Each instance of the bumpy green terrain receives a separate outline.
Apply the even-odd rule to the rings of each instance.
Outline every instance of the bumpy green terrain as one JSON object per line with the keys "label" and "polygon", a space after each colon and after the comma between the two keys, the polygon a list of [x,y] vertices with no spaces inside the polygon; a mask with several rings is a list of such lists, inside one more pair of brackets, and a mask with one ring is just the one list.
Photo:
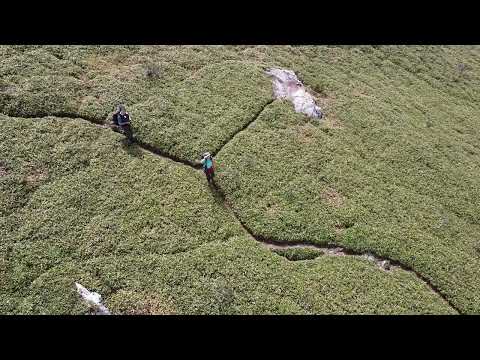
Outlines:
{"label": "bumpy green terrain", "polygon": [[[0,314],[86,314],[89,310],[75,291],[75,281],[100,294],[113,314],[345,314],[480,313],[480,138],[479,123],[480,47],[463,47],[183,46],[0,46]],[[263,72],[268,67],[292,69],[314,95],[327,116],[320,121],[295,113],[290,102],[274,99],[271,81]],[[105,127],[116,103],[126,103],[140,144],[127,147],[121,135]],[[216,186],[210,187],[194,163],[203,151],[215,153],[217,168]],[[392,263],[391,267],[378,266],[383,259]]]}

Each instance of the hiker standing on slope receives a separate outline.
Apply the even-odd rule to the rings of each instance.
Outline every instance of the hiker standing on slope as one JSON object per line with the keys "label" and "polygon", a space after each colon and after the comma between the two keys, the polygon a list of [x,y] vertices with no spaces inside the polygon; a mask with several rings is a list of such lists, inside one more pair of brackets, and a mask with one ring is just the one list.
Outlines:
{"label": "hiker standing on slope", "polygon": [[133,143],[135,140],[133,136],[133,132],[130,123],[131,120],[129,114],[127,113],[124,105],[119,105],[116,111],[113,115],[113,119],[112,120],[113,124],[120,127],[127,138],[128,142],[129,145]]}
{"label": "hiker standing on slope", "polygon": [[214,174],[214,162],[213,158],[209,152],[207,152],[202,155],[201,165],[202,163],[203,169],[203,170],[207,178],[207,180],[210,184],[213,180]]}

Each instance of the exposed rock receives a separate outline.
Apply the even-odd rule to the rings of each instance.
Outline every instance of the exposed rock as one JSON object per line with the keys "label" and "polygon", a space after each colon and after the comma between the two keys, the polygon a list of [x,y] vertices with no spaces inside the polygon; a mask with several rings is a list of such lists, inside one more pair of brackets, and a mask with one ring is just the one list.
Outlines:
{"label": "exposed rock", "polygon": [[383,269],[388,270],[390,270],[390,261],[386,260],[382,261],[381,265]]}
{"label": "exposed rock", "polygon": [[80,284],[76,282],[75,283],[77,291],[86,303],[94,310],[94,314],[105,315],[111,315],[110,311],[101,303],[101,295],[95,292],[91,292]]}
{"label": "exposed rock", "polygon": [[320,107],[316,105],[314,97],[308,93],[302,83],[298,79],[294,72],[289,70],[270,68],[265,72],[273,78],[274,93],[277,98],[286,99],[292,102],[296,112],[302,113],[308,116],[321,119],[323,115]]}

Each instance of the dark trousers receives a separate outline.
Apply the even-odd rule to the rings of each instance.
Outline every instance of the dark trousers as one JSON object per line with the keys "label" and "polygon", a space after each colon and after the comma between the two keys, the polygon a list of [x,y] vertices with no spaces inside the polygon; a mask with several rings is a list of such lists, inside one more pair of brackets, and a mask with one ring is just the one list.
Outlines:
{"label": "dark trousers", "polygon": [[134,141],[132,128],[131,128],[130,124],[125,124],[120,126],[123,132],[127,138],[129,142],[129,143],[133,143]]}
{"label": "dark trousers", "polygon": [[214,170],[215,169],[212,168],[204,170],[205,174],[206,174],[207,180],[209,183],[212,182],[214,175]]}

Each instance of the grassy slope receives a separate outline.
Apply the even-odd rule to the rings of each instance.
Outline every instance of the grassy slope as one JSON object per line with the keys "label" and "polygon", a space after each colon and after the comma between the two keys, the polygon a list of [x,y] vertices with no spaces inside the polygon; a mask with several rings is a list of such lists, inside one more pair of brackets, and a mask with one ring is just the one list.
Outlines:
{"label": "grassy slope", "polygon": [[7,208],[2,217],[0,313],[26,313],[85,313],[86,309],[73,289],[74,280],[100,292],[114,313],[331,313],[447,313],[452,310],[435,294],[414,276],[404,272],[385,273],[370,263],[357,259],[329,259],[302,264],[289,262],[264,248],[246,235],[220,202],[209,190],[201,173],[190,168],[156,157],[137,148],[124,149],[117,134],[77,120],[51,118],[39,119],[18,119],[1,116],[0,122],[3,138],[1,148],[7,173],[1,177],[2,195],[11,191],[23,194],[2,199],[2,208]]}
{"label": "grassy slope", "polygon": [[95,47],[0,47],[0,79],[0,109],[3,113],[14,116],[73,115],[104,121],[112,112],[114,106],[120,102],[126,103],[139,139],[182,159],[196,160],[203,151],[215,152],[258,113],[266,103],[272,100],[271,85],[267,78],[263,76],[260,64],[244,59],[233,50],[210,47],[135,47],[123,48],[108,46]]}
{"label": "grassy slope", "polygon": [[[308,66],[290,66],[300,73],[306,82],[324,95],[319,97],[327,109],[327,120],[321,125],[293,112],[289,103],[275,102],[262,113],[257,123],[228,144],[219,155],[219,183],[243,220],[256,233],[279,240],[308,241],[320,243],[335,241],[361,251],[372,249],[380,255],[400,260],[430,279],[464,312],[480,312],[480,269],[478,241],[480,209],[477,200],[480,189],[478,177],[480,160],[478,122],[480,107],[477,102],[479,79],[478,49],[432,47],[428,48],[380,48],[363,52],[358,49],[302,49],[306,53],[310,52]],[[459,63],[469,64],[462,76],[456,68]]]}
{"label": "grassy slope", "polygon": [[186,253],[161,256],[153,255],[141,256],[103,257],[81,262],[66,263],[52,269],[35,280],[30,287],[28,296],[21,302],[18,309],[23,313],[84,313],[85,309],[79,301],[72,286],[73,278],[101,292],[110,310],[115,313],[238,314],[297,314],[320,313],[451,313],[451,309],[446,306],[430,291],[412,275],[404,272],[384,273],[364,261],[347,258],[328,258],[300,263],[293,263],[275,255],[250,239],[236,237],[224,243],[211,243]]}
{"label": "grassy slope", "polygon": [[2,213],[2,251],[10,260],[7,289],[20,295],[32,280],[47,269],[67,261],[108,255],[174,253],[189,250],[209,241],[222,241],[243,232],[235,220],[210,193],[202,173],[154,156],[137,148],[125,150],[119,140],[120,135],[93,126],[80,120],[56,119],[27,120],[2,117],[0,123],[3,136],[0,148],[8,173],[1,177],[2,208],[7,210]]}
{"label": "grassy slope", "polygon": [[244,62],[229,61],[219,64],[209,65],[199,70],[189,78],[158,95],[153,96],[143,103],[135,105],[131,111],[135,113],[138,136],[143,141],[161,148],[179,158],[193,160],[198,159],[200,154],[205,151],[216,152],[237,132],[254,118],[272,98],[271,84],[267,78],[263,75],[261,67]]}
{"label": "grassy slope", "polygon": [[[266,78],[258,78],[262,66],[284,66],[292,69],[316,92],[327,113],[327,124],[319,126],[292,112],[290,104],[271,104],[251,130],[241,134],[219,154],[220,184],[244,221],[257,233],[282,239],[311,239],[320,243],[334,239],[356,249],[369,250],[400,259],[432,280],[465,312],[478,312],[478,206],[472,199],[478,197],[478,95],[478,49],[463,47],[364,47],[360,48],[316,47],[15,47],[1,46],[0,51],[0,112],[23,116],[54,114],[72,114],[101,120],[107,117],[116,102],[127,102],[140,138],[184,159],[192,159],[207,147],[217,148],[253,116],[270,97]],[[87,184],[110,184],[110,176],[130,161],[104,170],[120,144],[106,146],[104,140],[73,153],[66,145],[52,159],[50,152],[42,161],[59,184],[38,193],[29,191],[49,179],[35,172],[35,166],[17,165],[15,171],[2,178],[2,233],[12,235],[23,216],[36,216],[45,212],[45,220],[52,216],[61,221],[68,217],[71,226],[93,240],[95,231],[105,231],[107,222],[94,230],[74,224],[72,212],[57,213],[48,204],[57,192],[56,186],[71,188],[89,162],[92,152],[105,156],[102,166],[96,164],[99,177],[86,177]],[[123,189],[103,210],[115,218],[118,204],[129,190]],[[139,228],[134,221],[124,229],[132,235],[123,242],[133,241]],[[32,153],[21,143],[8,154],[13,160],[20,152]],[[296,168],[285,166],[285,157],[302,158]],[[51,139],[64,137],[66,144],[73,135],[64,135],[61,127],[54,126],[57,132]],[[149,176],[135,174],[136,184],[151,184]],[[111,250],[121,243],[114,235],[105,245]],[[40,232],[49,237],[57,231],[56,227],[42,227]],[[35,275],[19,267],[20,282]],[[92,203],[101,204],[108,196],[91,194]],[[37,231],[36,225],[15,233],[14,237]],[[181,246],[180,242],[173,240],[160,253]],[[36,205],[37,215],[21,208],[26,204]],[[24,140],[32,136],[31,131],[15,129],[14,134],[23,133]],[[127,170],[142,173],[143,165],[132,166]],[[83,197],[78,189],[71,199],[74,203]],[[55,262],[47,259],[38,266],[48,268]],[[65,161],[70,154],[75,154],[74,165]],[[203,97],[206,93],[216,106],[211,106]],[[149,212],[137,203],[134,211]],[[2,246],[3,254],[11,253],[10,247]],[[167,213],[180,216],[177,207]],[[93,215],[86,209],[84,221]],[[462,72],[457,67],[461,63],[466,65]],[[61,195],[57,204],[66,204]]]}

